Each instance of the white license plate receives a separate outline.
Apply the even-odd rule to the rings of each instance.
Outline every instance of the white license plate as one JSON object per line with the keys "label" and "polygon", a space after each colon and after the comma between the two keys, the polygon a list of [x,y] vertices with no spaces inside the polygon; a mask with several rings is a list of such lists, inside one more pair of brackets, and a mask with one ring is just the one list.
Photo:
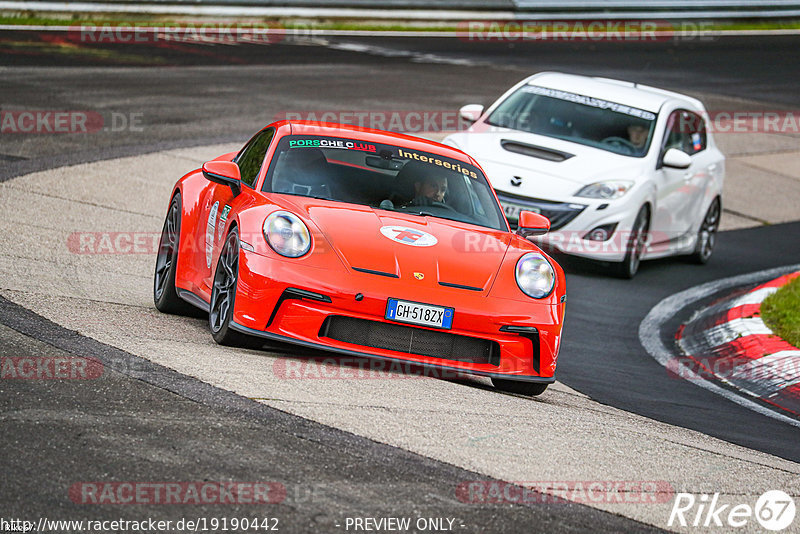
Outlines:
{"label": "white license plate", "polygon": [[454,312],[453,308],[431,305],[395,299],[388,299],[385,318],[389,320],[406,323],[451,330]]}
{"label": "white license plate", "polygon": [[535,213],[539,213],[542,211],[536,207],[516,204],[512,204],[505,201],[501,201],[501,205],[507,218],[510,220],[518,220],[520,211],[530,211]]}

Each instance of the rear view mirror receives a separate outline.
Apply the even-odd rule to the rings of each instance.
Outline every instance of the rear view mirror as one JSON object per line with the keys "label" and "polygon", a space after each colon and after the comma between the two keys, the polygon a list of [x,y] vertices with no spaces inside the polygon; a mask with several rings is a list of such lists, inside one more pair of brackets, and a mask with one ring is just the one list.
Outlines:
{"label": "rear view mirror", "polygon": [[484,109],[484,106],[477,104],[469,104],[471,105],[466,105],[460,108],[459,112],[459,116],[470,123],[473,123],[477,121],[483,113]]}
{"label": "rear view mirror", "polygon": [[691,164],[691,156],[680,150],[675,148],[671,148],[666,151],[662,160],[663,166],[678,169],[687,169]]}
{"label": "rear view mirror", "polygon": [[238,165],[231,161],[223,161],[213,160],[203,164],[202,169],[203,174],[209,181],[223,185],[229,185],[235,197],[241,192],[240,171]]}
{"label": "rear view mirror", "polygon": [[528,211],[521,211],[519,214],[517,234],[525,238],[547,234],[550,229],[550,222],[548,218],[536,213]]}
{"label": "rear view mirror", "polygon": [[403,166],[405,162],[402,160],[394,158],[388,159],[378,156],[366,156],[365,162],[368,166],[388,170],[400,170]]}

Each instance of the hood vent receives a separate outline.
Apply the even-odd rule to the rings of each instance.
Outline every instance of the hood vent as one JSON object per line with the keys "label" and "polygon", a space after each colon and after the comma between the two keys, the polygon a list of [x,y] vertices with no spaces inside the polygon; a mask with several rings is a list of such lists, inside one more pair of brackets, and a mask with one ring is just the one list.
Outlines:
{"label": "hood vent", "polygon": [[569,153],[534,145],[527,144],[503,139],[500,143],[503,148],[508,151],[553,162],[561,162],[573,157],[575,155]]}
{"label": "hood vent", "polygon": [[352,267],[353,270],[364,273],[382,276],[393,278],[399,278],[398,274],[385,272],[382,271],[363,268],[356,267]]}
{"label": "hood vent", "polygon": [[467,290],[474,291],[483,291],[483,288],[479,287],[475,287],[467,285],[459,284],[452,283],[439,281],[439,285],[443,286],[448,287]]}

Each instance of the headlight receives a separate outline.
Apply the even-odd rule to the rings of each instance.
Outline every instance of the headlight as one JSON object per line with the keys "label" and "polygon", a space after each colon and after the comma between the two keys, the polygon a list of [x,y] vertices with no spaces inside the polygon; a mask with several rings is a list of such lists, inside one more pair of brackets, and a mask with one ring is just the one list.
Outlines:
{"label": "headlight", "polygon": [[633,186],[634,182],[630,181],[605,181],[587,185],[578,191],[574,196],[589,198],[606,199],[610,200],[622,197]]}
{"label": "headlight", "polygon": [[533,252],[524,255],[519,259],[516,265],[516,281],[521,290],[527,295],[536,299],[541,299],[547,297],[551,292],[555,283],[555,273],[552,267],[542,254]]}
{"label": "headlight", "polygon": [[286,211],[277,211],[268,216],[263,225],[263,233],[267,242],[274,251],[283,256],[294,258],[302,256],[308,252],[311,246],[311,240],[310,233],[306,225],[295,215]]}

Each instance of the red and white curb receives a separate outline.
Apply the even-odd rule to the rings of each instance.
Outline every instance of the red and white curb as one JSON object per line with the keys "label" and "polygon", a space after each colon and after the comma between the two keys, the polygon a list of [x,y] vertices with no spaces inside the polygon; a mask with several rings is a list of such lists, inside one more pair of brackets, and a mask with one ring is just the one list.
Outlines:
{"label": "red and white curb", "polygon": [[748,395],[800,418],[800,350],[772,333],[760,317],[761,302],[781,287],[799,276],[800,271],[781,276],[744,293],[740,293],[729,296],[696,313],[676,334],[677,345],[685,355],[682,361],[667,365],[668,370],[681,378],[719,381]]}
{"label": "red and white curb", "polygon": [[[674,338],[666,327],[682,309],[693,308],[699,302],[729,290],[734,291],[738,288],[749,286],[787,274],[800,271],[800,264],[792,264],[760,271],[743,274],[704,283],[668,296],[653,307],[639,325],[639,339],[646,352],[664,367],[681,373],[697,366],[693,361],[690,367],[680,361],[689,359],[676,357]],[[747,409],[795,427],[800,428],[800,419],[786,412],[763,403],[744,393],[716,380],[709,380],[700,375],[698,379],[690,382],[696,385]]]}

